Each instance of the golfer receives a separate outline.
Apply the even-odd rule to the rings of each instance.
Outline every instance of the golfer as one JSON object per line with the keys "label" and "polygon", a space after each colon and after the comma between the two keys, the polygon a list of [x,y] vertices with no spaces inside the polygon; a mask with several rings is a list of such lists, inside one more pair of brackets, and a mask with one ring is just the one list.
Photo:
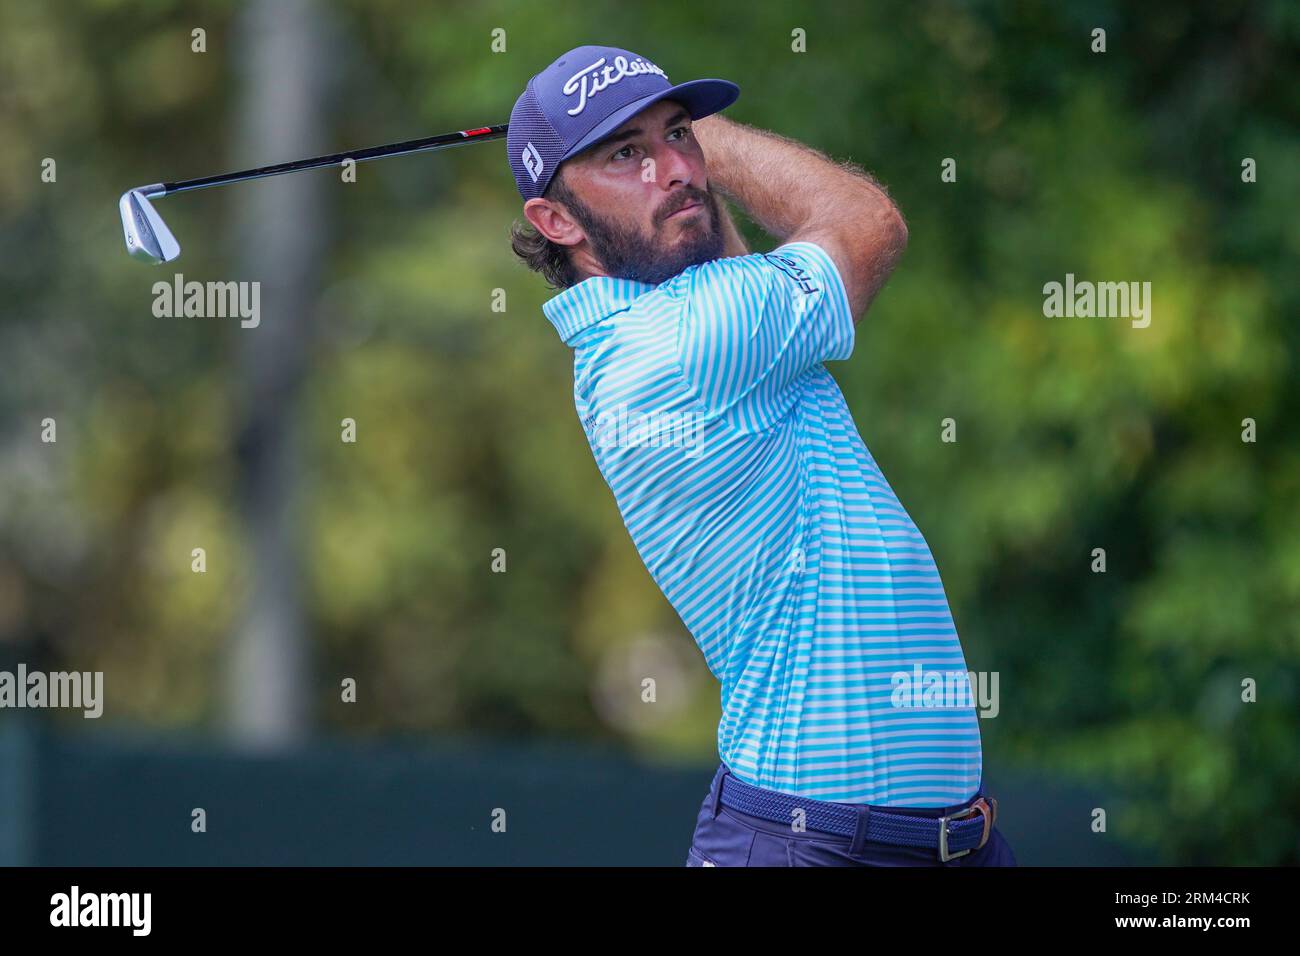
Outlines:
{"label": "golfer", "polygon": [[[714,115],[738,99],[738,86],[715,78],[672,84],[657,64],[625,49],[585,45],[567,52],[529,81],[510,116],[507,146],[525,217],[512,228],[513,251],[559,291],[542,309],[574,356],[574,399],[593,453],[646,567],[691,632],[721,686],[720,765],[701,807],[686,862],[690,866],[1015,865],[1013,853],[994,825],[997,802],[983,792],[980,730],[969,692],[940,700],[913,685],[968,672],[934,558],[862,440],[826,363],[851,357],[856,326],[905,249],[908,232],[900,213],[873,177],[800,144]],[[772,253],[750,253],[720,197],[731,200],[780,244]]]}

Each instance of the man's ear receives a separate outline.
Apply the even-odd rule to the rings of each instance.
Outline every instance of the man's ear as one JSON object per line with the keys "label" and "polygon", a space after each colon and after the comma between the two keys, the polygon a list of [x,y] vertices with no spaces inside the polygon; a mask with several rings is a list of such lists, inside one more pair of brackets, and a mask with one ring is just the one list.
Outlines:
{"label": "man's ear", "polygon": [[585,239],[585,233],[562,204],[541,198],[527,200],[523,208],[524,215],[537,231],[547,239],[559,245],[570,246],[576,245]]}

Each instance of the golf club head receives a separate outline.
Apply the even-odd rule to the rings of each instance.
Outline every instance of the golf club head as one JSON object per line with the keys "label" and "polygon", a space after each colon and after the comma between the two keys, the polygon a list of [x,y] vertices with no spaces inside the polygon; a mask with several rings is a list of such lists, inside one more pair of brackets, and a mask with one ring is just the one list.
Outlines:
{"label": "golf club head", "polygon": [[119,207],[128,253],[134,258],[156,264],[177,259],[181,250],[178,243],[149,200],[149,195],[163,195],[161,183],[129,190],[120,197]]}

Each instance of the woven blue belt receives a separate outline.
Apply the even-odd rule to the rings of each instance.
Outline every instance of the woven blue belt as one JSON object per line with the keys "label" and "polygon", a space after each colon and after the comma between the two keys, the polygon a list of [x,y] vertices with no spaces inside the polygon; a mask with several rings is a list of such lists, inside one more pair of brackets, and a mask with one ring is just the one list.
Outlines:
{"label": "woven blue belt", "polygon": [[932,818],[893,813],[871,812],[868,806],[828,802],[786,794],[751,785],[734,777],[728,769],[719,785],[719,798],[722,805],[746,814],[788,826],[795,818],[796,811],[802,811],[807,829],[850,839],[851,853],[859,852],[864,842],[932,849],[943,863],[984,847],[996,818],[997,800],[981,796],[962,809],[950,815]]}

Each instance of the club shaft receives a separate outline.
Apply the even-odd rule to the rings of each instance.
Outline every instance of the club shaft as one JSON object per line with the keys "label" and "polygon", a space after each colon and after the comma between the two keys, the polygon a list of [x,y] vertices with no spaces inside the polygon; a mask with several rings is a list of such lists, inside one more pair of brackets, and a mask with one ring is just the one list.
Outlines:
{"label": "club shaft", "polygon": [[348,159],[359,162],[408,153],[441,149],[501,138],[507,134],[508,124],[501,124],[351,151],[201,178],[162,184],[162,191],[148,193],[152,197],[162,196],[312,169],[340,165]]}

